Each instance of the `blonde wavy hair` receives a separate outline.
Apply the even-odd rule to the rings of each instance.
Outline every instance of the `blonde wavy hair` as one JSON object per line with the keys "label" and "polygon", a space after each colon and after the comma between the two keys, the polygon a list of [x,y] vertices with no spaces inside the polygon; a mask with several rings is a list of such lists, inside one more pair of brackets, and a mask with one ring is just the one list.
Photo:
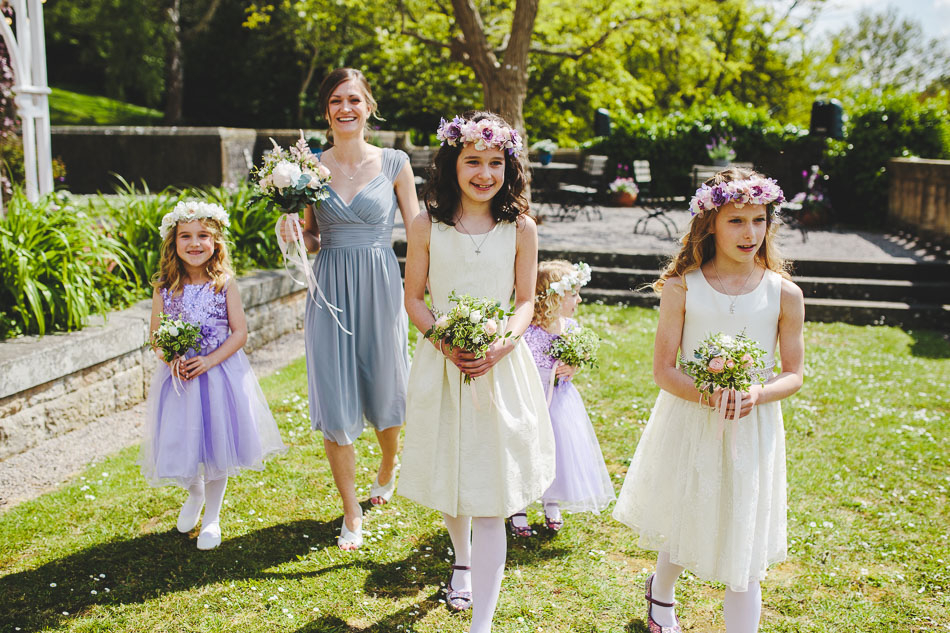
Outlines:
{"label": "blonde wavy hair", "polygon": [[539,262],[532,323],[542,328],[546,328],[553,324],[558,318],[563,295],[547,292],[551,284],[560,280],[566,275],[575,272],[574,264],[566,260],[559,259]]}
{"label": "blonde wavy hair", "polygon": [[[703,263],[713,258],[715,254],[714,222],[719,212],[718,208],[704,212],[692,218],[689,231],[680,240],[682,245],[679,251],[668,263],[657,280],[650,285],[657,294],[661,294],[666,281],[673,277],[682,277],[688,273],[701,267]],[[774,239],[778,224],[775,217],[776,204],[766,205],[766,216],[767,230],[762,244],[755,255],[755,261],[768,270],[774,271],[789,279],[788,264],[780,255]],[[724,170],[707,180],[705,184],[712,186],[726,182],[749,179],[756,176],[763,177],[760,173],[748,169],[733,167]]]}
{"label": "blonde wavy hair", "polygon": [[[186,272],[184,265],[177,254],[176,242],[178,224],[173,231],[169,231],[162,244],[159,269],[151,279],[152,288],[160,289],[164,288],[173,294],[177,294],[182,290],[184,285],[183,278]],[[228,278],[233,278],[234,274],[223,226],[216,220],[209,218],[203,218],[198,221],[212,233],[214,244],[214,252],[206,264],[205,270],[211,279],[216,292],[221,292],[224,288]]]}

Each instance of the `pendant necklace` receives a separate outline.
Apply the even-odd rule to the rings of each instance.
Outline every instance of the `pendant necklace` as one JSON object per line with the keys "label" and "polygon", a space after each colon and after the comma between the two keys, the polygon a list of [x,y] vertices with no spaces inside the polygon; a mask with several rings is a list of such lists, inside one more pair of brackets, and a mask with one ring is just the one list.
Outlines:
{"label": "pendant necklace", "polygon": [[354,174],[352,175],[347,174],[339,160],[334,155],[330,155],[333,159],[338,168],[345,177],[352,181],[355,177],[366,160],[368,156],[367,153],[357,165],[354,171]]}
{"label": "pendant necklace", "polygon": [[475,247],[475,254],[478,255],[481,253],[481,248],[490,236],[495,225],[493,222],[492,227],[484,236],[480,242],[476,242],[474,238],[461,221],[461,217],[457,218],[457,222],[461,227],[472,242]]}
{"label": "pendant necklace", "polygon": [[713,261],[714,271],[722,289],[724,294],[730,299],[729,312],[731,314],[735,314],[735,307],[738,299],[752,275],[756,269],[754,265],[735,296],[728,293],[724,284],[718,272],[718,268],[716,266],[715,261]]}

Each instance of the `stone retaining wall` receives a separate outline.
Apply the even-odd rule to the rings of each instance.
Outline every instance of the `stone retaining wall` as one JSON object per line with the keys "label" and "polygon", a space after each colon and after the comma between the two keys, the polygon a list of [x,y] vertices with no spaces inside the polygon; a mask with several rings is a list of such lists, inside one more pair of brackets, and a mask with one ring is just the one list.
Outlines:
{"label": "stone retaining wall", "polygon": [[888,207],[889,219],[897,224],[910,228],[923,237],[946,244],[950,243],[950,160],[893,158],[888,161],[889,189],[889,203]]}
{"label": "stone retaining wall", "polygon": [[[28,449],[42,440],[77,428],[100,416],[130,407],[145,399],[152,373],[158,362],[153,353],[144,347],[148,334],[151,302],[146,300],[128,309],[110,314],[106,320],[98,318],[82,331],[35,337],[25,337],[0,343],[0,460]],[[245,350],[250,351],[285,334],[302,328],[306,294],[281,271],[262,271],[242,278],[238,281],[248,321],[249,335]]]}

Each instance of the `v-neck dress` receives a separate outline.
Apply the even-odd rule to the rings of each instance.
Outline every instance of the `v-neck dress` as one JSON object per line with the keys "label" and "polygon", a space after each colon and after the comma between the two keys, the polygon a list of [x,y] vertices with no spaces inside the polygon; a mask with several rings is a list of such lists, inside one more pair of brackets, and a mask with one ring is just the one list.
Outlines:
{"label": "v-neck dress", "polygon": [[402,151],[384,148],[382,152],[382,170],[348,204],[331,188],[329,197],[315,211],[321,237],[321,248],[313,264],[316,279],[330,303],[341,309],[337,316],[350,335],[340,329],[326,307],[308,300],[305,315],[305,333],[311,424],[333,442],[344,445],[353,443],[364,429],[364,417],[378,430],[401,426],[404,419],[409,364],[408,355],[408,319],[403,306],[403,288],[399,265],[391,244],[391,234],[398,205],[393,182],[409,157]]}

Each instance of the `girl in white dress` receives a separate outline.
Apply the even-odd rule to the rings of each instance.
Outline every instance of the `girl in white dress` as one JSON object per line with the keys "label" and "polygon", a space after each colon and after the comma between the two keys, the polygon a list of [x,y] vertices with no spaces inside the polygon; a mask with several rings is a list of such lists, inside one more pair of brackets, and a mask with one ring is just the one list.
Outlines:
{"label": "girl in white dress", "polygon": [[541,382],[530,353],[520,337],[531,322],[537,270],[537,228],[526,212],[523,168],[516,154],[523,148],[518,133],[498,116],[483,112],[469,112],[441,125],[438,133],[441,143],[424,197],[427,212],[417,217],[409,227],[405,282],[407,313],[420,332],[429,332],[436,319],[424,300],[427,286],[434,309],[448,313],[450,292],[492,298],[509,307],[514,290],[514,313],[498,332],[512,335],[495,341],[482,359],[452,346],[445,340],[419,339],[410,371],[400,495],[442,512],[456,556],[448,581],[446,603],[454,612],[472,608],[471,633],[490,633],[507,557],[504,518],[542,495],[554,479],[554,439]]}
{"label": "girl in white dress", "polygon": [[[637,532],[640,547],[658,552],[656,572],[646,580],[647,622],[650,633],[672,633],[681,631],[674,610],[674,584],[684,567],[703,579],[726,584],[724,610],[727,633],[756,632],[762,604],[759,584],[769,565],[786,559],[786,489],[784,431],[779,400],[796,393],[803,383],[804,346],[803,339],[804,300],[801,290],[791,281],[773,243],[775,210],[785,199],[775,182],[749,170],[730,168],[709,179],[696,193],[690,206],[694,216],[682,247],[653,287],[661,296],[653,365],[654,378],[661,391],[630,466],[613,516]],[[737,399],[717,389],[710,397],[703,396],[677,364],[678,352],[688,358],[707,335],[719,332],[733,336],[744,331],[766,352],[766,360],[773,363],[777,340],[782,370],[769,371],[741,397],[739,422],[720,426],[717,408],[722,397],[728,398],[727,419],[732,417]]]}

